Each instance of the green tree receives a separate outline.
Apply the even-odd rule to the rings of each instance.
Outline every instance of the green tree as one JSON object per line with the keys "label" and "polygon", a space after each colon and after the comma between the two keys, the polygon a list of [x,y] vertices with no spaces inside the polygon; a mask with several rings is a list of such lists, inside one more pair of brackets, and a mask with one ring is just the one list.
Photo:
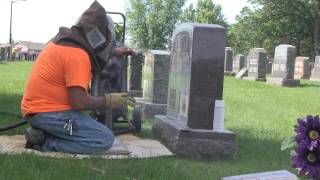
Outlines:
{"label": "green tree", "polygon": [[[284,0],[280,1],[276,0],[249,0],[254,5],[262,6],[262,13],[261,23],[271,23],[275,28],[275,34],[279,37],[281,42],[287,42],[296,45],[298,49],[298,53],[305,53],[310,52],[312,57],[319,54],[319,40],[320,10],[320,0]],[[302,45],[311,44],[313,45],[309,50]]]}
{"label": "green tree", "polygon": [[231,43],[234,48],[235,49],[240,52],[247,52],[248,49],[255,47],[262,47],[267,49],[270,55],[272,55],[275,46],[283,43],[295,45],[297,48],[297,54],[314,57],[315,55],[319,54],[319,32],[320,10],[320,0],[248,0],[255,7],[252,9],[245,7],[237,18],[238,22],[233,25],[229,33],[231,38]]}
{"label": "green tree", "polygon": [[222,9],[221,5],[215,4],[214,4],[212,0],[198,0],[196,9],[193,5],[192,2],[188,7],[183,10],[183,12],[179,18],[181,22],[193,22],[202,23],[217,24],[221,25],[225,27],[228,27],[228,22],[227,24],[226,19],[222,13]]}
{"label": "green tree", "polygon": [[126,15],[128,19],[128,29],[130,37],[130,42],[132,46],[140,48],[151,49],[164,49],[168,47],[171,41],[171,37],[179,16],[182,11],[181,8],[184,4],[186,0],[129,0],[129,5],[126,11]]}
{"label": "green tree", "polygon": [[195,16],[196,11],[193,6],[193,3],[192,3],[186,8],[185,8],[179,17],[179,20],[182,22],[193,22],[197,21],[195,20],[196,18],[196,14]]}
{"label": "green tree", "polygon": [[240,53],[247,54],[249,50],[250,49],[254,47],[265,47],[265,42],[266,38],[264,33],[262,32],[267,28],[266,24],[261,24],[259,23],[259,19],[261,16],[259,11],[255,11],[251,9],[248,7],[244,7],[236,18],[237,22],[236,24],[232,25],[228,33],[228,37],[230,37],[230,44],[237,53]]}

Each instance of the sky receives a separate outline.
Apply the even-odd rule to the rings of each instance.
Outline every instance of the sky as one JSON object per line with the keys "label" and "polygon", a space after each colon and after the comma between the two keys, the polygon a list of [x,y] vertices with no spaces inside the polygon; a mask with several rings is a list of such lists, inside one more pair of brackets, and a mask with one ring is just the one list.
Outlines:
{"label": "sky", "polygon": [[[13,3],[12,20],[12,37],[14,41],[29,41],[46,43],[49,40],[57,33],[60,26],[64,26],[69,27],[73,25],[81,14],[89,7],[93,0],[26,0]],[[0,43],[5,43],[9,42],[10,20],[10,8],[11,0],[0,0]],[[223,14],[225,15],[229,23],[235,23],[235,17],[247,3],[245,2],[248,0],[213,0],[213,2],[222,5]],[[126,7],[127,0],[98,0],[104,6],[107,11],[111,11],[124,12]],[[196,4],[197,0],[187,0],[186,6],[191,3]]]}

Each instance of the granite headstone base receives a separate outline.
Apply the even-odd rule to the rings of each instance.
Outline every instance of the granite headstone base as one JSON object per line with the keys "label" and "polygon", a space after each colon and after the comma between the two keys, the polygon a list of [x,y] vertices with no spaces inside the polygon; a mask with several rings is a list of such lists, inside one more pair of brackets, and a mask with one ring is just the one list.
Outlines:
{"label": "granite headstone base", "polygon": [[224,74],[226,76],[235,76],[237,74],[235,72],[229,71],[225,71]]}
{"label": "granite headstone base", "polygon": [[129,96],[132,97],[142,97],[143,95],[143,91],[141,90],[142,91],[134,90],[129,90],[128,93]]}
{"label": "granite headstone base", "polygon": [[142,117],[143,119],[148,118],[154,118],[155,115],[162,115],[166,114],[167,106],[167,104],[159,104],[153,103],[145,99],[141,98],[136,98],[136,104],[141,106],[142,112]]}
{"label": "granite headstone base", "polygon": [[314,81],[320,81],[320,78],[316,77],[312,77],[312,75],[309,80]]}
{"label": "granite headstone base", "polygon": [[267,84],[278,85],[278,86],[293,87],[298,87],[300,84],[300,80],[291,79],[277,78],[268,78],[267,80]]}
{"label": "granite headstone base", "polygon": [[255,81],[266,81],[266,78],[262,78],[250,77],[243,77],[242,79],[246,80]]}
{"label": "granite headstone base", "polygon": [[168,119],[167,116],[163,116],[157,115],[155,123],[152,129],[154,133],[159,137],[167,147],[179,157],[186,157],[194,159],[212,160],[219,159],[234,159],[236,151],[235,136],[233,132],[226,130],[223,132],[215,132],[211,130],[193,129],[188,128],[183,122],[176,120]]}

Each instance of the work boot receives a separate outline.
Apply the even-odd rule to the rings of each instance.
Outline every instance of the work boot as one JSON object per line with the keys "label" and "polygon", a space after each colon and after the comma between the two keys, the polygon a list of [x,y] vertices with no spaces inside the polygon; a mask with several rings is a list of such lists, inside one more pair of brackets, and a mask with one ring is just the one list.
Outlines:
{"label": "work boot", "polygon": [[31,149],[41,150],[41,146],[44,144],[45,140],[44,134],[43,130],[38,129],[33,127],[28,127],[25,133],[26,142],[26,146],[24,147]]}

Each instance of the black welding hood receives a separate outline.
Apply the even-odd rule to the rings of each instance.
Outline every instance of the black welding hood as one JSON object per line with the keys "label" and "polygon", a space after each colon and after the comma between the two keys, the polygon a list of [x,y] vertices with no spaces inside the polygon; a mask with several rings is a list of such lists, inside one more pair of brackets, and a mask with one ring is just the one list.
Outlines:
{"label": "black welding hood", "polygon": [[115,35],[113,27],[113,23],[111,18],[107,17],[105,9],[95,0],[91,5],[80,17],[75,24],[71,28],[61,27],[58,33],[52,40],[52,42],[59,45],[75,47],[81,48],[85,50],[89,54],[91,62],[92,68],[92,72],[95,74],[101,71],[102,67],[104,67],[110,57],[113,47],[111,42],[115,40]]}

